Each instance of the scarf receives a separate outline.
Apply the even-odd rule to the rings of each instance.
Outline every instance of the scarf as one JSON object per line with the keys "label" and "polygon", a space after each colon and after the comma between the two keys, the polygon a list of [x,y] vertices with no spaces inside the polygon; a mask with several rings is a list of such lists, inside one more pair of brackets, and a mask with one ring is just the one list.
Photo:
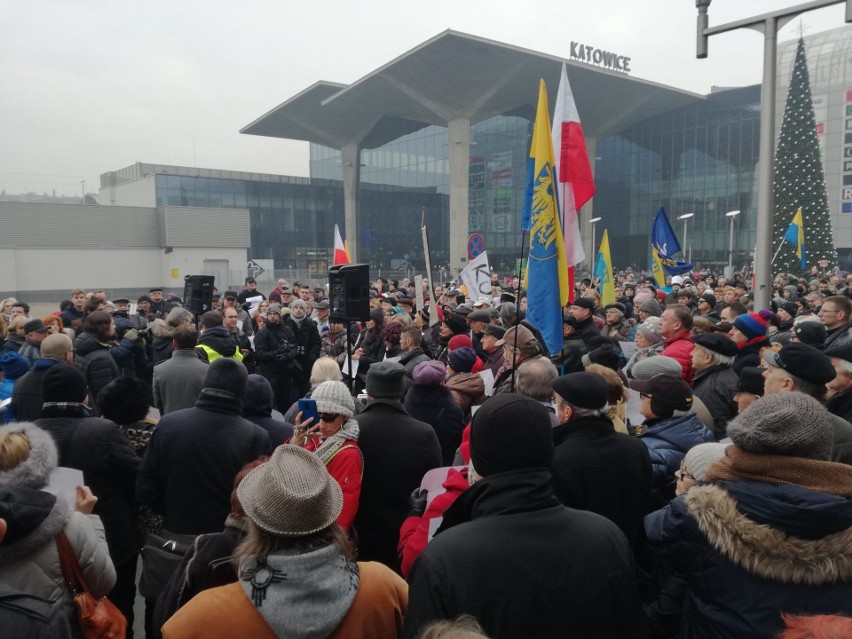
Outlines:
{"label": "scarf", "polygon": [[249,557],[241,562],[239,573],[240,586],[260,614],[277,636],[304,639],[329,636],[346,616],[355,598],[360,582],[359,567],[347,558],[336,543],[317,550],[300,553],[277,551],[265,557]]}
{"label": "scarf", "polygon": [[44,402],[40,418],[73,417],[85,418],[94,416],[94,410],[82,403],[70,402]]}
{"label": "scarf", "polygon": [[735,446],[730,446],[726,449],[724,457],[710,466],[706,474],[705,482],[710,483],[720,480],[738,481],[743,480],[757,481],[775,484],[789,484],[819,492],[852,499],[852,466],[840,463],[788,456],[757,454],[745,451]]}
{"label": "scarf", "polygon": [[336,433],[322,442],[315,452],[320,458],[324,465],[327,465],[342,447],[349,441],[357,442],[359,435],[359,429],[357,421],[353,418],[349,418]]}

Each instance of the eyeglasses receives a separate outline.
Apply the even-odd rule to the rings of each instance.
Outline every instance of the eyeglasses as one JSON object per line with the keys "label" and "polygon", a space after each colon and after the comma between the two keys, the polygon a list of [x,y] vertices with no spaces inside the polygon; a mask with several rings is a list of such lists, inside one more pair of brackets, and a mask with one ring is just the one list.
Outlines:
{"label": "eyeglasses", "polygon": [[319,420],[323,422],[330,423],[337,419],[338,415],[334,414],[324,413],[318,413]]}
{"label": "eyeglasses", "polygon": [[573,407],[570,403],[565,401],[565,400],[558,398],[554,400],[554,403],[561,405],[567,408],[573,408]]}
{"label": "eyeglasses", "polygon": [[685,460],[682,460],[679,470],[680,478],[683,480],[689,479],[697,481],[696,477],[687,471],[685,465]]}

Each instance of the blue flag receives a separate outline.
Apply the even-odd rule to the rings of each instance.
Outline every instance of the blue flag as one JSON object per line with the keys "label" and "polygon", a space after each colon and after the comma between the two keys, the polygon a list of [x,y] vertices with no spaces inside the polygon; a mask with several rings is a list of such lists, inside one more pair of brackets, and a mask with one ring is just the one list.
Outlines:
{"label": "blue flag", "polygon": [[801,207],[797,210],[792,222],[788,228],[783,239],[793,245],[796,249],[796,254],[800,261],[800,268],[804,270],[807,265],[807,257],[806,248],[804,242],[804,234],[802,210]]}
{"label": "blue flag", "polygon": [[664,270],[671,275],[677,275],[685,273],[693,269],[692,263],[683,262],[673,259],[673,256],[680,252],[681,248],[662,206],[656,215],[652,229],[651,238],[652,254],[656,251],[654,259],[658,259]]}

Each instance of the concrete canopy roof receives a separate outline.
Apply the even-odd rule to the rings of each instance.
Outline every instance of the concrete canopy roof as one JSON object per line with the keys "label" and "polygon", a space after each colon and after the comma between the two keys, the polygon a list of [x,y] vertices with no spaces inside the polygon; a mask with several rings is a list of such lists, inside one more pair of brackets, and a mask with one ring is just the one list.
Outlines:
{"label": "concrete canopy roof", "polygon": [[533,117],[540,78],[547,84],[551,107],[555,99],[563,60],[567,65],[569,79],[586,136],[599,139],[647,118],[703,100],[703,96],[589,65],[568,61],[562,58],[448,30],[427,41],[348,86],[329,82],[318,82],[241,129],[241,133],[310,141],[334,148],[357,142],[364,148],[375,148],[401,136],[432,124],[444,126],[452,119],[466,118],[475,123],[503,113]]}

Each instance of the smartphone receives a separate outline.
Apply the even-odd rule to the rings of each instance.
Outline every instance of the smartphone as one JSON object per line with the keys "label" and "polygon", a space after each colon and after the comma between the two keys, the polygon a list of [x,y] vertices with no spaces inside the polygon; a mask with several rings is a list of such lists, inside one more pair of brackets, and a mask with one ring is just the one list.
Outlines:
{"label": "smartphone", "polygon": [[309,427],[313,427],[319,423],[318,411],[316,401],[313,399],[308,398],[298,399],[298,408],[301,413],[302,411],[302,424],[309,418],[314,418]]}

